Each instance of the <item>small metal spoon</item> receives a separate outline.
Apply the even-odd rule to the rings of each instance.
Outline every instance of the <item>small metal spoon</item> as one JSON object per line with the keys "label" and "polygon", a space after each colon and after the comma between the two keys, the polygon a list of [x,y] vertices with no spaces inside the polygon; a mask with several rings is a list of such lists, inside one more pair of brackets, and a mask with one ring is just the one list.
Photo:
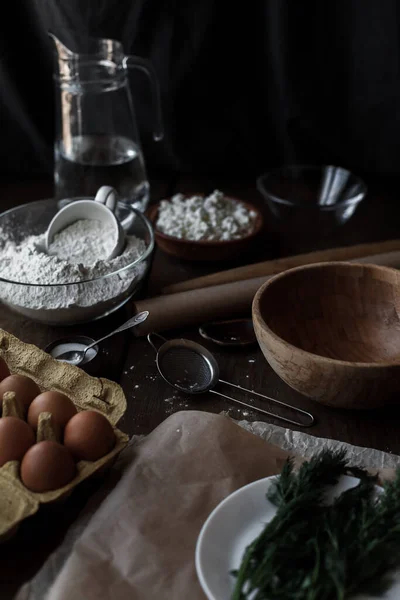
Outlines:
{"label": "small metal spoon", "polygon": [[57,359],[63,362],[67,362],[76,366],[82,363],[88,350],[108,338],[118,333],[135,326],[145,321],[149,315],[149,311],[144,311],[137,314],[115,330],[103,337],[89,345],[83,350],[74,350],[65,352],[57,357]]}
{"label": "small metal spoon", "polygon": [[251,319],[238,319],[234,320],[211,322],[203,325],[199,328],[199,332],[202,337],[215,343],[221,346],[229,347],[238,346],[245,346],[253,344],[257,341]]}

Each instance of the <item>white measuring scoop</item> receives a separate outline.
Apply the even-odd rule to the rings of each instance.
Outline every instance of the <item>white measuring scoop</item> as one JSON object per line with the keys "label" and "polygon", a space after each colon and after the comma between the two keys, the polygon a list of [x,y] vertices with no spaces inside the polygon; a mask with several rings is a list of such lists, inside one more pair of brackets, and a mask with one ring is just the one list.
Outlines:
{"label": "white measuring scoop", "polygon": [[106,228],[113,230],[113,238],[116,242],[108,256],[98,257],[104,260],[108,260],[114,258],[120,254],[124,247],[125,243],[125,233],[114,213],[118,200],[118,195],[115,189],[109,186],[102,186],[98,191],[94,199],[86,199],[74,201],[60,209],[51,221],[45,235],[45,246],[46,252],[50,254],[49,249],[55,235],[65,228],[78,220],[85,219],[97,220],[103,223]]}

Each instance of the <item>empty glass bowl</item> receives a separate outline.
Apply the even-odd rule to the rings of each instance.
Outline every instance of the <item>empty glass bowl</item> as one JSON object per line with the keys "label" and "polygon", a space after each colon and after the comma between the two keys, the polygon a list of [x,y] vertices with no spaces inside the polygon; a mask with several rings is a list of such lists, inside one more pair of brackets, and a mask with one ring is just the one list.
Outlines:
{"label": "empty glass bowl", "polygon": [[285,232],[320,233],[324,234],[347,222],[354,213],[357,207],[366,195],[367,188],[363,180],[346,169],[335,166],[311,166],[293,165],[276,169],[262,175],[257,180],[257,188],[265,199],[273,219]]}

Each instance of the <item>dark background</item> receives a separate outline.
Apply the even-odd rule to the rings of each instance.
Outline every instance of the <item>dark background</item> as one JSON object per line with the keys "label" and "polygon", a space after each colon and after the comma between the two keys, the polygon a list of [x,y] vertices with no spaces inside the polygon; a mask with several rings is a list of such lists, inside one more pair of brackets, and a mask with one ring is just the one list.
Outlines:
{"label": "dark background", "polygon": [[149,58],[155,66],[160,81],[166,136],[161,144],[151,141],[152,116],[146,79],[139,75],[132,77],[132,86],[146,162],[150,172],[209,173],[227,173],[235,177],[254,176],[272,166],[292,162],[340,164],[361,174],[397,176],[400,169],[400,75],[399,71],[400,21],[398,1],[391,0],[337,0],[333,2],[298,0],[249,0],[245,2],[214,0],[20,0],[9,3],[0,23],[0,174],[3,178],[20,179],[51,175],[54,126],[53,56],[51,43],[46,32],[50,29],[66,43],[72,34],[112,37],[122,41],[126,52]]}

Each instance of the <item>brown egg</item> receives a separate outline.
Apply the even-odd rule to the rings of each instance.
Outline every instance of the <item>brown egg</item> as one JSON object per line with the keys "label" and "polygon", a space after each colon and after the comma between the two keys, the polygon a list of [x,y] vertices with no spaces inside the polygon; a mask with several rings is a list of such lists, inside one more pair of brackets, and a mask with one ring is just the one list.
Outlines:
{"label": "brown egg", "polygon": [[31,447],[25,455],[21,464],[21,479],[25,486],[32,491],[40,493],[61,488],[70,482],[74,477],[76,473],[76,467],[72,455],[66,447],[54,441],[42,441]]}
{"label": "brown egg", "polygon": [[63,428],[64,428],[67,423],[77,412],[74,404],[65,394],[55,391],[48,391],[38,394],[29,407],[27,418],[28,422],[35,431],[37,431],[39,414],[42,412],[49,412],[52,414],[54,421]]}
{"label": "brown egg", "polygon": [[4,465],[7,461],[16,460],[21,461],[29,448],[35,444],[35,436],[31,427],[24,421],[16,417],[8,416],[0,419],[0,467]]}
{"label": "brown egg", "polygon": [[8,376],[0,382],[0,404],[2,401],[3,392],[10,391],[15,392],[17,401],[21,403],[25,410],[27,409],[32,401],[40,392],[40,390],[36,383],[30,378],[26,376],[18,374],[14,374]]}
{"label": "brown egg", "polygon": [[4,380],[4,379],[10,375],[10,371],[5,360],[4,359],[0,357],[0,381]]}
{"label": "brown egg", "polygon": [[106,417],[99,413],[94,411],[82,411],[73,416],[67,424],[64,431],[64,445],[69,449],[76,460],[80,460],[95,461],[104,456],[111,451],[115,444],[116,439],[112,426]]}

